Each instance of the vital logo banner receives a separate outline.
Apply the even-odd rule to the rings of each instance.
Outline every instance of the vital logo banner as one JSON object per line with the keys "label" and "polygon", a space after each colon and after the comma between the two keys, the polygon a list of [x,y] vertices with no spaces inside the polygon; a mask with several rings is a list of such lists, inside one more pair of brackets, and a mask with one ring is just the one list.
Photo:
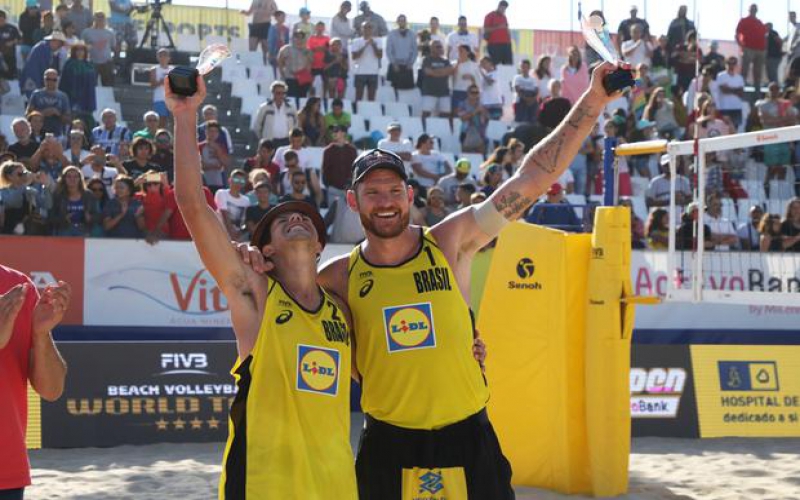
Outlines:
{"label": "vital logo banner", "polygon": [[782,437],[800,436],[800,346],[726,346],[696,345],[691,347],[696,386],[701,437],[747,436]]}
{"label": "vital logo banner", "polygon": [[697,411],[689,345],[667,345],[633,344],[630,377],[632,432],[633,436],[694,437],[699,436]]}
{"label": "vital logo banner", "polygon": [[42,402],[42,447],[98,447],[165,442],[195,442],[224,441],[227,435],[227,422],[230,406],[236,393],[236,386],[230,371],[236,358],[235,343],[229,342],[59,342],[58,347],[69,367],[64,394],[54,403]]}

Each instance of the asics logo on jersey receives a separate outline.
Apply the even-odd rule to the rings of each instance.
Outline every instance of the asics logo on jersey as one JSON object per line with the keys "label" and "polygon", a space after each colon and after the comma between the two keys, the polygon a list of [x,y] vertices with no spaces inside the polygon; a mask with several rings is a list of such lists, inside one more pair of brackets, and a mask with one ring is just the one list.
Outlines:
{"label": "asics logo on jersey", "polygon": [[293,312],[289,310],[283,310],[276,318],[276,323],[280,325],[280,324],[284,324],[290,320],[293,316]]}
{"label": "asics logo on jersey", "polygon": [[430,471],[420,477],[419,494],[426,493],[435,494],[444,488],[442,474],[438,472]]}
{"label": "asics logo on jersey", "polygon": [[388,349],[390,353],[409,350],[436,347],[436,342],[432,308],[430,303],[414,304],[383,308],[385,331]]}
{"label": "asics logo on jersey", "polygon": [[335,396],[338,391],[340,354],[337,350],[298,344],[297,389],[301,391]]}
{"label": "asics logo on jersey", "polygon": [[359,291],[359,296],[362,298],[366,297],[370,292],[372,289],[374,285],[374,280],[372,279],[367,279],[362,286]]}

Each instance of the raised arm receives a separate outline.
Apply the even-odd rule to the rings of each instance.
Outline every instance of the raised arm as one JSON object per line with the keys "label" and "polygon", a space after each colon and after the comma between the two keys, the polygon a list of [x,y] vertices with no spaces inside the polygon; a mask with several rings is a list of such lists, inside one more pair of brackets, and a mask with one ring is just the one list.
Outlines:
{"label": "raised arm", "polygon": [[240,358],[244,359],[250,352],[255,342],[260,324],[259,305],[267,295],[260,293],[259,284],[263,283],[266,289],[265,279],[257,276],[241,262],[232,246],[227,232],[213,210],[208,206],[202,187],[201,161],[196,142],[197,112],[206,95],[206,88],[202,77],[198,77],[198,91],[194,96],[186,98],[174,95],[169,85],[169,81],[165,79],[166,102],[175,119],[175,190],[176,200],[203,263],[214,278],[227,298],[230,307],[232,324],[236,335]]}
{"label": "raised arm", "polygon": [[607,104],[620,96],[618,92],[609,97],[602,84],[603,77],[616,69],[614,65],[604,63],[595,69],[589,89],[584,93],[560,125],[526,155],[519,170],[505,182],[483,203],[457,212],[434,227],[435,237],[460,254],[465,252],[470,255],[496,237],[502,224],[520,218],[535,200],[547,190],[569,166]]}

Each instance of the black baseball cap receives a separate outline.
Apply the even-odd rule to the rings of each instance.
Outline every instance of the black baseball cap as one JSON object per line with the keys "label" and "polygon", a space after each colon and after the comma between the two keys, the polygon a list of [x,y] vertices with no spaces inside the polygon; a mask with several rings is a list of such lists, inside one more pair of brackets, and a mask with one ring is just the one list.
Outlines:
{"label": "black baseball cap", "polygon": [[305,201],[288,201],[279,204],[273,207],[261,218],[256,227],[251,238],[250,244],[260,249],[271,241],[270,227],[274,220],[283,213],[292,212],[298,212],[308,216],[314,225],[318,235],[318,239],[323,249],[326,244],[326,228],[322,217],[314,206]]}
{"label": "black baseball cap", "polygon": [[361,154],[353,163],[353,186],[362,180],[372,170],[381,168],[391,170],[400,176],[404,181],[408,181],[408,178],[403,160],[396,154],[390,151],[379,149],[372,149]]}

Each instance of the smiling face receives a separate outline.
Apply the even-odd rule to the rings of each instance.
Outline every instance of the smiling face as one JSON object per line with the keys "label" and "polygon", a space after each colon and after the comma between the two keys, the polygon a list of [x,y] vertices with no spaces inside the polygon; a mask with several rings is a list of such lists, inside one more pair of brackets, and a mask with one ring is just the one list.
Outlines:
{"label": "smiling face", "polygon": [[315,227],[310,217],[300,212],[286,212],[276,217],[270,227],[270,244],[277,255],[286,250],[288,245],[293,245],[299,242],[307,243],[311,251],[318,255],[321,251],[321,246],[318,240],[318,235]]}
{"label": "smiling face", "polygon": [[367,232],[381,238],[393,238],[399,236],[408,227],[410,220],[410,206],[413,199],[413,190],[403,180],[399,175],[387,169],[380,168],[369,172],[356,186],[355,191],[349,191],[347,196],[350,207],[358,211],[362,225]]}

